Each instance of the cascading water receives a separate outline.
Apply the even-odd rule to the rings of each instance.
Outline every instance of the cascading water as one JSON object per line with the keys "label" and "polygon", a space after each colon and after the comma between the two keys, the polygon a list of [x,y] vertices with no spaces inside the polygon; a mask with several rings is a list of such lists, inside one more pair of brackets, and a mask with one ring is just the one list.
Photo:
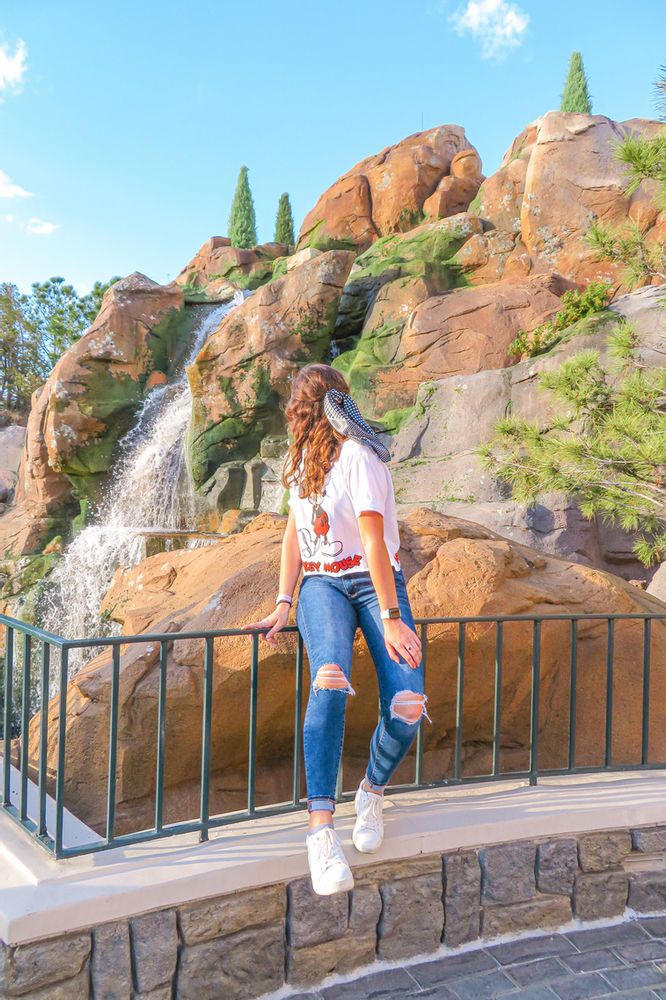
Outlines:
{"label": "cascading water", "polygon": [[[103,620],[100,614],[101,602],[117,568],[135,566],[145,555],[145,537],[138,530],[171,530],[193,526],[194,502],[191,482],[185,466],[185,440],[191,409],[191,395],[186,371],[207,339],[228,312],[243,301],[243,292],[237,292],[233,301],[209,311],[196,328],[191,347],[178,375],[169,383],[153,390],[146,399],[133,427],[119,443],[120,453],[111,474],[106,497],[92,516],[92,523],[79,532],[68,547],[42,596],[40,619],[44,627],[68,639],[113,633],[115,624]],[[85,661],[82,656],[72,664],[75,669]]]}

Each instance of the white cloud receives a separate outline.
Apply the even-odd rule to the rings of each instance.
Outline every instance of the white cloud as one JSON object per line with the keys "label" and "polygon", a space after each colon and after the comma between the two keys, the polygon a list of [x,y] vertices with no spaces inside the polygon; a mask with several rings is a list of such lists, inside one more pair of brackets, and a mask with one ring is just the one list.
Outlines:
{"label": "white cloud", "polygon": [[520,45],[529,24],[529,15],[509,0],[467,0],[467,2],[452,15],[450,19],[457,33],[461,35],[468,33],[480,43],[482,59],[500,59],[506,55],[509,50]]}
{"label": "white cloud", "polygon": [[1,216],[0,215],[0,219],[4,224],[11,225],[16,221],[16,217],[12,214],[5,214]]}
{"label": "white cloud", "polygon": [[0,198],[5,198],[9,199],[18,198],[30,197],[31,193],[19,186],[13,183],[5,172],[0,169]]}
{"label": "white cloud", "polygon": [[29,221],[21,226],[28,235],[48,236],[58,229],[58,225],[33,216]]}
{"label": "white cloud", "polygon": [[20,89],[27,67],[27,49],[24,41],[20,38],[12,55],[7,44],[0,43],[0,100],[2,100],[2,94],[7,91],[17,93]]}

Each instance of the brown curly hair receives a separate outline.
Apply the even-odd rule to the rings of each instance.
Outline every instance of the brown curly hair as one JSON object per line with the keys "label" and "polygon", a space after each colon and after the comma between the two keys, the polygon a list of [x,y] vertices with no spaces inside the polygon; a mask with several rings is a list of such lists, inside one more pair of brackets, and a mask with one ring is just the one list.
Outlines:
{"label": "brown curly hair", "polygon": [[349,386],[340,372],[326,364],[314,363],[302,368],[292,383],[291,394],[285,413],[292,439],[282,472],[282,482],[285,487],[299,486],[299,495],[303,498],[319,498],[323,492],[325,478],[337,457],[340,444],[346,439],[332,428],[325,414],[323,403],[326,392],[333,388],[348,393]]}

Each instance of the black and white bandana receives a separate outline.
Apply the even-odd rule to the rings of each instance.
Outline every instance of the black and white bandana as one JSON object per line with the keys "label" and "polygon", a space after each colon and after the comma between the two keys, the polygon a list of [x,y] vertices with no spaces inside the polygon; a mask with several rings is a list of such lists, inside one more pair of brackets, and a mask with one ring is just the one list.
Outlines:
{"label": "black and white bandana", "polygon": [[391,460],[389,451],[379,439],[376,433],[363,418],[355,402],[350,395],[335,389],[329,389],[324,398],[324,412],[331,426],[342,435],[359,442],[371,448],[385,464]]}

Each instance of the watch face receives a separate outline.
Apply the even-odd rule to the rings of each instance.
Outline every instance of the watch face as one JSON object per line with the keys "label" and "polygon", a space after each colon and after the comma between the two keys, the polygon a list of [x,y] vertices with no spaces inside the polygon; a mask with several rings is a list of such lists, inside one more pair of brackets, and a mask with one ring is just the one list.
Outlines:
{"label": "watch face", "polygon": [[400,610],[397,608],[393,608],[389,609],[389,618],[392,619],[396,619],[400,618]]}

